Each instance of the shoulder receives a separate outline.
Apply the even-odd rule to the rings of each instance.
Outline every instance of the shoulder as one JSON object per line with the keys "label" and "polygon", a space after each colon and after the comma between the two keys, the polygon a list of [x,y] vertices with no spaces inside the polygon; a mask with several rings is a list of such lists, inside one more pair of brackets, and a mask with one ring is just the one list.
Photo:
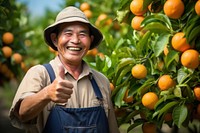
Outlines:
{"label": "shoulder", "polygon": [[92,69],[93,76],[98,80],[99,78],[102,82],[102,80],[105,82],[109,82],[108,78],[103,74],[100,72],[96,70]]}

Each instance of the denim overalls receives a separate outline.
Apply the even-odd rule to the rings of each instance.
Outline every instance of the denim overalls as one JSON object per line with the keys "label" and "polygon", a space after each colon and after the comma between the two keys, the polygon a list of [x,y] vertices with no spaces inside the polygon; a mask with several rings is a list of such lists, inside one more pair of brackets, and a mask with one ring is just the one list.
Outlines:
{"label": "denim overalls", "polygon": [[[92,84],[95,94],[97,98],[100,102],[101,104],[100,106],[84,108],[67,108],[57,105],[54,107],[52,109],[47,120],[43,133],[109,133],[108,120],[103,107],[103,101],[102,103],[103,98],[100,90],[93,76],[90,80]],[[48,72],[51,80],[51,82],[55,79],[55,75],[53,70],[50,64],[44,64],[44,65]]]}

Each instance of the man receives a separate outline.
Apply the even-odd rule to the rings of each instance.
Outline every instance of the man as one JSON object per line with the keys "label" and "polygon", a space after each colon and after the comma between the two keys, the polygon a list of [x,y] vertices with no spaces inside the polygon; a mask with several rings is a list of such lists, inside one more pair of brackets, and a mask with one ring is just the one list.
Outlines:
{"label": "man", "polygon": [[[44,38],[48,45],[58,52],[58,56],[49,63],[52,67],[55,74],[55,79],[51,80],[48,72],[43,65],[37,65],[29,69],[22,81],[17,91],[9,114],[12,123],[15,127],[26,129],[27,132],[33,133],[52,132],[55,130],[59,133],[63,130],[62,132],[95,132],[99,133],[104,132],[115,133],[119,132],[111,101],[109,83],[108,79],[100,73],[90,68],[83,60],[83,58],[87,52],[89,50],[99,45],[103,38],[102,33],[90,23],[82,11],[74,7],[70,6],[61,11],[57,16],[55,23],[47,27],[44,32]],[[81,117],[87,116],[89,118],[80,118],[75,122],[73,122],[74,116],[70,114],[69,110],[73,110],[73,114],[79,115],[90,110],[91,112],[82,115]],[[91,113],[97,113],[92,110],[100,111],[103,107],[103,113],[101,110],[101,115],[95,114],[93,118]],[[89,125],[83,120],[92,121],[94,118],[96,122]],[[90,129],[85,125],[96,129]],[[101,97],[103,98],[98,98],[99,92]],[[77,125],[67,125],[71,123]],[[64,115],[70,117],[61,117]],[[54,117],[58,114],[59,113],[58,117]],[[76,113],[78,109],[80,112]],[[104,120],[104,113],[106,117]],[[57,130],[58,126],[60,130]],[[66,127],[72,127],[70,129]]]}

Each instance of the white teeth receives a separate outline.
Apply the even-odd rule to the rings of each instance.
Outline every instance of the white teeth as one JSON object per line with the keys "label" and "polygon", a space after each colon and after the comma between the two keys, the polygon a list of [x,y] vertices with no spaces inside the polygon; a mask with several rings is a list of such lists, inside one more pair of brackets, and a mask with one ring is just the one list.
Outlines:
{"label": "white teeth", "polygon": [[80,48],[70,47],[67,49],[74,51],[80,51],[82,49]]}

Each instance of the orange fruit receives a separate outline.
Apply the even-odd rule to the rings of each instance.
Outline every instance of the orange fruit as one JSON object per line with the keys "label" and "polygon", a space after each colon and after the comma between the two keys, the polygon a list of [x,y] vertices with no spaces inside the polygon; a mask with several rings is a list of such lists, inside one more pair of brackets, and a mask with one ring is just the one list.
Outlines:
{"label": "orange fruit", "polygon": [[92,17],[92,13],[91,10],[86,10],[82,12],[86,15],[87,18],[91,18]]}
{"label": "orange fruit", "polygon": [[185,7],[183,2],[181,1],[183,0],[167,0],[164,4],[163,10],[164,8],[164,13],[170,18],[175,19],[179,19],[182,15],[184,11],[184,7]]}
{"label": "orange fruit", "polygon": [[147,9],[148,8],[144,9],[143,10],[144,0],[133,0],[130,4],[130,8],[131,12],[135,15],[144,15],[142,14],[146,13]]}
{"label": "orange fruit", "polygon": [[157,64],[157,66],[158,70],[162,71],[164,67],[164,62],[161,60],[159,60]]}
{"label": "orange fruit", "polygon": [[137,16],[133,17],[133,18],[131,22],[131,25],[134,30],[136,30],[140,31],[142,29],[141,24],[144,19],[144,16]]}
{"label": "orange fruit", "polygon": [[133,102],[133,96],[128,96],[129,90],[127,89],[123,99],[126,103],[129,103]]}
{"label": "orange fruit", "polygon": [[200,16],[200,1],[198,0],[195,5],[195,11],[198,16]]}
{"label": "orange fruit", "polygon": [[97,56],[99,56],[103,61],[105,59],[105,55],[103,53],[99,52],[98,54],[97,52]]}
{"label": "orange fruit", "polygon": [[12,33],[10,32],[5,32],[2,37],[2,41],[6,44],[10,44],[14,41],[14,37]]}
{"label": "orange fruit", "polygon": [[110,83],[110,89],[112,92],[115,88],[113,84],[114,83]]}
{"label": "orange fruit", "polygon": [[142,129],[143,133],[156,133],[156,125],[153,123],[146,122],[146,124],[145,122],[142,126]]}
{"label": "orange fruit", "polygon": [[155,105],[158,101],[158,95],[157,97],[156,93],[152,92],[147,92],[147,93],[143,95],[142,100],[142,102],[143,106],[144,106],[149,109],[152,110],[153,110]]}
{"label": "orange fruit", "polygon": [[174,86],[174,83],[172,78],[168,75],[163,75],[159,78],[158,83],[158,85],[159,89],[163,91],[164,90],[166,90]]}
{"label": "orange fruit", "polygon": [[5,58],[7,58],[11,57],[12,53],[12,49],[10,47],[6,46],[5,45],[2,49],[3,54]]}
{"label": "orange fruit", "polygon": [[193,49],[188,49],[190,50],[186,50],[186,51],[182,53],[181,57],[181,61],[182,65],[188,68],[194,69],[198,67],[199,65],[199,52]]}
{"label": "orange fruit", "polygon": [[163,51],[165,56],[167,56],[167,55],[169,52],[167,45],[164,47],[164,51]]}
{"label": "orange fruit", "polygon": [[85,11],[85,10],[89,10],[90,9],[90,5],[86,2],[83,2],[80,6],[80,10]]}
{"label": "orange fruit", "polygon": [[190,47],[190,46],[187,42],[186,38],[184,37],[185,35],[183,32],[179,32],[177,33],[173,36],[171,41],[172,47],[176,50],[180,52],[184,52],[184,51],[189,49]]}
{"label": "orange fruit", "polygon": [[94,48],[90,50],[89,49],[86,55],[89,56],[96,56],[98,52],[98,49],[96,48]]}
{"label": "orange fruit", "polygon": [[95,23],[95,24],[98,28],[100,25],[110,25],[112,23],[112,19],[107,16],[107,14],[103,13],[101,13],[98,17]]}
{"label": "orange fruit", "polygon": [[133,77],[137,79],[142,79],[146,77],[147,75],[147,70],[145,66],[141,64],[135,64],[137,65],[133,66],[131,72]]}
{"label": "orange fruit", "polygon": [[22,55],[18,53],[14,53],[12,56],[12,58],[14,62],[14,63],[19,64],[22,62]]}
{"label": "orange fruit", "polygon": [[200,101],[200,86],[196,86],[198,87],[195,87],[193,91],[194,93],[195,98],[199,101]]}

